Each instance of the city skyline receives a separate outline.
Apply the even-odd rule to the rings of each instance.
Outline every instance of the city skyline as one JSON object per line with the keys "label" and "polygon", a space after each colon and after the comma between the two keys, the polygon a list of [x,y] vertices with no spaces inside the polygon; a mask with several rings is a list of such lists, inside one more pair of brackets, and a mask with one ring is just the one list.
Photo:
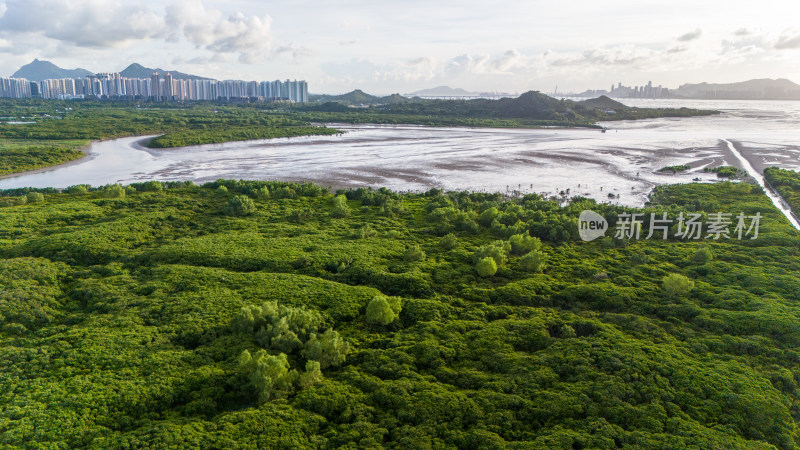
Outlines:
{"label": "city skyline", "polygon": [[24,78],[0,78],[0,98],[22,98],[39,97],[47,99],[66,99],[90,97],[101,98],[117,98],[124,97],[162,101],[178,101],[255,99],[259,101],[270,101],[283,100],[298,103],[308,102],[308,84],[303,80],[250,81],[201,79],[174,79],[171,73],[167,72],[162,74],[153,73],[150,78],[134,78],[124,77],[117,73],[98,73],[80,78],[55,78],[38,81],[31,81]]}
{"label": "city skyline", "polygon": [[523,92],[529,90],[578,92],[626,80],[631,85],[644,85],[650,80],[669,88],[703,81],[723,83],[756,78],[800,79],[800,30],[794,22],[800,5],[769,0],[757,3],[738,1],[724,3],[679,0],[641,6],[641,2],[621,1],[603,3],[576,1],[567,8],[555,2],[498,1],[487,7],[483,2],[405,2],[401,5],[351,0],[324,2],[301,1],[264,3],[247,1],[186,0],[144,1],[134,4],[118,1],[0,0],[0,53],[4,62],[0,76],[7,77],[18,67],[36,58],[50,60],[62,67],[109,71],[133,61],[219,79],[257,79],[268,73],[310,82],[314,93],[342,93],[357,88],[378,94],[403,93],[444,84],[475,91]]}

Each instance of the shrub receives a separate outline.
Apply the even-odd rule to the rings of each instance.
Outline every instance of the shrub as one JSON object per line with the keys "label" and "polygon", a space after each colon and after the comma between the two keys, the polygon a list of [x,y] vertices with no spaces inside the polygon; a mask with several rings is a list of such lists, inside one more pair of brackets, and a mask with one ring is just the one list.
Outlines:
{"label": "shrub", "polygon": [[45,199],[43,194],[38,192],[30,192],[26,195],[26,199],[28,203],[40,203],[44,202]]}
{"label": "shrub", "polygon": [[482,277],[486,277],[494,275],[498,269],[495,259],[489,256],[480,259],[476,264],[476,270],[478,274]]}
{"label": "shrub", "polygon": [[330,216],[334,218],[344,218],[349,217],[350,213],[349,207],[345,206],[338,205],[333,207],[330,213]]}
{"label": "shrub", "polygon": [[711,250],[706,247],[702,247],[695,252],[691,259],[692,263],[699,265],[703,265],[713,260],[713,254]]}
{"label": "shrub", "polygon": [[103,197],[110,198],[120,198],[125,197],[126,191],[121,185],[117,184],[106,186],[101,191]]}
{"label": "shrub", "polygon": [[319,383],[322,381],[323,377],[321,370],[321,364],[317,361],[309,360],[306,364],[305,372],[300,375],[298,382],[300,388],[304,389]]}
{"label": "shrub", "polygon": [[228,193],[228,189],[226,186],[222,185],[221,184],[218,188],[217,186],[216,192],[220,194],[226,194]]}
{"label": "shrub", "polygon": [[80,194],[88,192],[88,190],[89,186],[85,184],[81,184],[79,185],[75,185],[71,186],[66,189],[66,192],[70,194]]}
{"label": "shrub", "polygon": [[367,323],[374,325],[387,325],[395,321],[399,316],[402,306],[399,298],[388,298],[380,295],[374,297],[367,306],[366,315]]}
{"label": "shrub", "polygon": [[548,258],[546,254],[539,250],[535,250],[530,252],[521,258],[520,261],[522,268],[527,271],[538,273],[542,271]]}
{"label": "shrub", "polygon": [[694,282],[685,276],[673,273],[662,278],[662,285],[665,292],[669,297],[679,297],[687,295],[694,287]]}
{"label": "shrub", "polygon": [[162,183],[158,181],[147,181],[147,182],[136,184],[138,185],[133,185],[138,191],[147,192],[160,192],[164,190],[164,187]]}
{"label": "shrub", "polygon": [[507,256],[511,249],[511,245],[507,242],[498,240],[490,244],[485,245],[476,250],[473,256],[473,262],[477,264],[478,261],[488,256],[493,258],[497,266],[501,266],[506,260]]}
{"label": "shrub", "polygon": [[271,195],[269,189],[265,186],[260,188],[255,191],[255,197],[260,200],[267,200],[271,198]]}
{"label": "shrub", "polygon": [[316,214],[314,210],[309,208],[304,208],[302,209],[297,209],[291,212],[288,217],[288,220],[299,223],[303,223],[313,218]]}
{"label": "shrub", "polygon": [[456,247],[457,243],[457,238],[452,232],[442,237],[439,243],[440,247],[446,250],[450,250]]}
{"label": "shrub", "polygon": [[259,402],[265,402],[275,398],[282,398],[291,393],[294,380],[297,375],[296,371],[290,371],[287,356],[281,352],[278,356],[270,355],[264,350],[260,350],[253,356],[245,349],[239,357],[239,369],[257,393]]}
{"label": "shrub", "polygon": [[312,334],[309,340],[306,342],[303,354],[307,359],[319,362],[321,368],[325,368],[342,364],[345,360],[348,349],[348,345],[339,335],[336,331],[330,329],[320,335]]}
{"label": "shrub", "polygon": [[246,216],[251,214],[256,211],[256,207],[253,201],[249,197],[242,195],[236,195],[229,200],[228,203],[224,209],[224,214],[231,216]]}
{"label": "shrub", "polygon": [[486,227],[489,227],[497,217],[500,213],[496,207],[491,207],[480,214],[478,221],[480,224]]}
{"label": "shrub", "polygon": [[137,190],[134,186],[130,186],[130,185],[125,187],[125,192],[128,196],[130,194],[134,194],[138,191]]}
{"label": "shrub", "polygon": [[298,197],[296,191],[291,188],[285,186],[274,190],[271,194],[271,197],[277,199],[293,199]]}
{"label": "shrub", "polygon": [[373,229],[370,224],[366,224],[361,227],[351,232],[351,237],[357,239],[368,239],[377,236],[377,231]]}
{"label": "shrub", "polygon": [[344,195],[337,195],[332,198],[331,203],[333,207],[342,206],[347,206],[347,197]]}
{"label": "shrub", "polygon": [[541,243],[540,239],[531,236],[526,233],[522,234],[515,234],[508,239],[512,249],[512,253],[520,255],[534,251],[539,250]]}
{"label": "shrub", "polygon": [[414,245],[407,248],[403,254],[403,260],[409,262],[414,262],[421,261],[426,259],[426,253],[421,249],[419,245]]}

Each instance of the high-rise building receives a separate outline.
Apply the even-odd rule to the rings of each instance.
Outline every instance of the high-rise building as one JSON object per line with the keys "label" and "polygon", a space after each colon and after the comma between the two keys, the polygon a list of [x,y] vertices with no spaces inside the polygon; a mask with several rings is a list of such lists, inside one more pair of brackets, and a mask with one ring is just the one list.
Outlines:
{"label": "high-rise building", "polygon": [[64,79],[48,79],[36,84],[24,79],[0,78],[0,97],[25,98],[38,95],[44,98],[73,98],[87,96],[98,98],[148,98],[156,101],[173,100],[181,101],[206,100],[250,101],[254,99],[261,101],[288,101],[300,103],[308,101],[308,87],[305,81],[291,80],[277,81],[202,80],[174,79],[171,73],[162,74],[153,73],[149,79],[127,78],[117,73],[97,73],[86,78]]}

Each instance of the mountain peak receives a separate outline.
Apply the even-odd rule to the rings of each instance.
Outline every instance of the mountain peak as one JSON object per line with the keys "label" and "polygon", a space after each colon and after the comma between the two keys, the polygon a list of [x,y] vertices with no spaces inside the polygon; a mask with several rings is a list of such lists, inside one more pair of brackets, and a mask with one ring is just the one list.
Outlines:
{"label": "mountain peak", "polygon": [[14,78],[24,78],[33,81],[41,81],[45,79],[74,78],[83,78],[93,73],[83,68],[69,69],[65,69],[61,68],[49,61],[40,60],[36,57],[32,62],[21,67],[11,76]]}
{"label": "mountain peak", "polygon": [[150,78],[153,73],[163,74],[166,73],[170,73],[174,79],[196,79],[201,80],[210,78],[201,77],[196,75],[188,74],[176,71],[168,71],[158,68],[148,68],[138,63],[133,63],[119,73],[121,76],[129,78]]}

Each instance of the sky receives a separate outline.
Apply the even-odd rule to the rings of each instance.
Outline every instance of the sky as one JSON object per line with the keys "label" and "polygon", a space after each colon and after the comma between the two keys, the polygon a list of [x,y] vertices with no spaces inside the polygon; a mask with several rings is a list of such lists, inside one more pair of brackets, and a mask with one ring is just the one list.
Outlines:
{"label": "sky", "polygon": [[268,80],[281,79],[305,79],[311,93],[343,93],[358,88],[373,94],[407,93],[442,85],[482,92],[520,93],[530,90],[568,92],[609,88],[611,84],[642,85],[649,81],[673,89],[684,83],[742,81],[754,78],[788,78],[800,84],[800,2],[765,0],[584,1],[496,0],[492,1],[276,0],[269,1],[217,0],[0,0],[0,76],[10,76],[18,67],[38,58],[69,69],[80,67],[95,72],[119,72],[132,62],[220,79]]}

